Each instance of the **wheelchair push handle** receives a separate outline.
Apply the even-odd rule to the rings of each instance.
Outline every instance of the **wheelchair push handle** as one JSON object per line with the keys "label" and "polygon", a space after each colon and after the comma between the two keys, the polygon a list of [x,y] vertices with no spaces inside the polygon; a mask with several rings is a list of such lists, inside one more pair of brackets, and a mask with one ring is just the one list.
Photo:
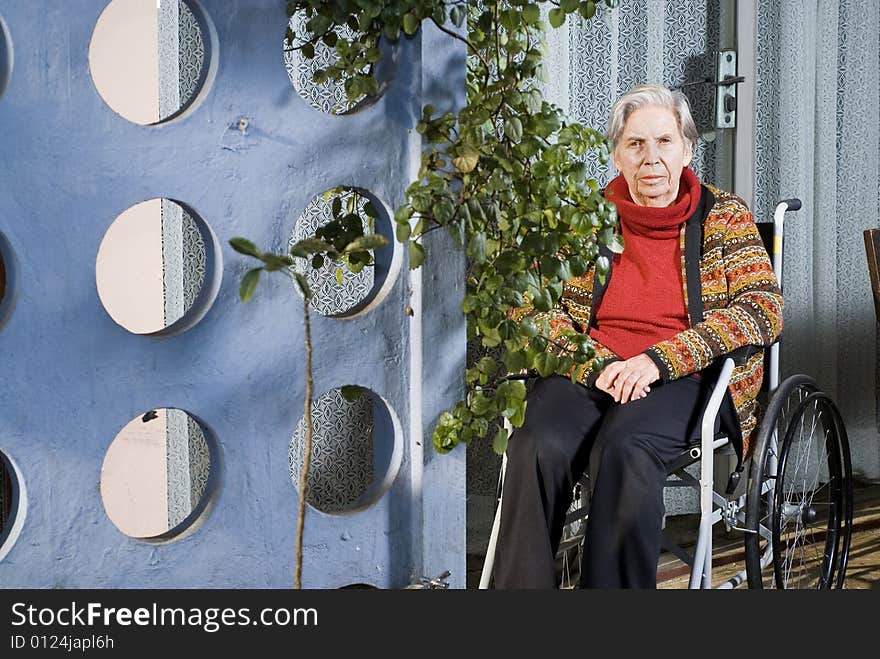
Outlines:
{"label": "wheelchair push handle", "polygon": [[800,199],[795,197],[779,201],[774,211],[773,224],[773,239],[772,248],[768,249],[772,256],[772,262],[773,268],[778,280],[782,283],[782,247],[784,220],[786,211],[796,211],[801,209],[802,203]]}
{"label": "wheelchair push handle", "polygon": [[801,209],[802,203],[800,199],[795,197],[789,199],[781,200],[776,208],[784,204],[786,205],[785,211],[797,211]]}
{"label": "wheelchair push handle", "polygon": [[[771,252],[772,266],[780,287],[783,282],[783,263],[782,256],[783,248],[784,220],[786,211],[797,211],[801,209],[802,201],[795,197],[779,201],[774,214],[773,241]],[[779,343],[775,342],[770,348],[768,381],[769,391],[774,393],[779,383],[778,379],[779,369]]]}

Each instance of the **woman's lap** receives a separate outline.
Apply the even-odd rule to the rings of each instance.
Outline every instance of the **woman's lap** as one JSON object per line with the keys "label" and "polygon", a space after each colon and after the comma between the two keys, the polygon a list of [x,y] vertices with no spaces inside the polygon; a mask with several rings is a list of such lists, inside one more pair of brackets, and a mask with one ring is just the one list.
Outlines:
{"label": "woman's lap", "polygon": [[[516,432],[510,443],[509,454],[538,451],[546,458],[570,462],[576,477],[586,467],[590,452],[633,442],[655,453],[659,462],[669,463],[699,438],[702,413],[711,392],[704,378],[687,377],[654,387],[646,397],[622,405],[615,403],[606,393],[588,388],[561,376],[552,376],[534,381],[527,397],[528,404],[524,426]],[[525,440],[518,446],[518,438]]]}

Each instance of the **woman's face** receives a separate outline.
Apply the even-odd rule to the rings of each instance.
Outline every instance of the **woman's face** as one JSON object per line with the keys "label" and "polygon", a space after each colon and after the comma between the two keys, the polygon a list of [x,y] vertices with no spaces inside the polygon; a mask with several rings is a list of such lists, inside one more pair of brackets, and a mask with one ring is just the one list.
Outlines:
{"label": "woman's face", "polygon": [[626,122],[613,154],[614,165],[626,179],[633,201],[638,205],[660,207],[668,206],[674,202],[678,194],[681,171],[691,161],[692,153],[681,133],[674,113],[669,109],[652,105],[639,107],[631,113]]}

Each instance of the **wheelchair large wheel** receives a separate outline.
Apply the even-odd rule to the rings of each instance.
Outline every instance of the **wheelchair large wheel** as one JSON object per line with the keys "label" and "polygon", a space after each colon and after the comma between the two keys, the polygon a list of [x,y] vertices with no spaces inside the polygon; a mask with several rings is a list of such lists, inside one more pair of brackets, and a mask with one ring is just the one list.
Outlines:
{"label": "wheelchair large wheel", "polygon": [[845,429],[835,404],[807,375],[795,375],[783,382],[774,395],[758,433],[750,468],[746,507],[746,565],[749,588],[822,589],[843,587],[851,535],[852,515],[852,485],[850,455]]}

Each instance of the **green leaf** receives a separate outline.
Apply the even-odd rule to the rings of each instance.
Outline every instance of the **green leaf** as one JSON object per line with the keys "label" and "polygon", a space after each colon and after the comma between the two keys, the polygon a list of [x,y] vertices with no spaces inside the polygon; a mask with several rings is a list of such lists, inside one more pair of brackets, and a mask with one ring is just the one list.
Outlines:
{"label": "green leaf", "polygon": [[302,273],[295,272],[294,277],[299,289],[306,301],[312,301],[313,293],[304,275],[300,274]]}
{"label": "green leaf", "polygon": [[589,20],[593,18],[595,14],[596,10],[596,4],[594,0],[589,0],[584,2],[581,2],[578,8],[580,15],[584,18]]}
{"label": "green leaf", "polygon": [[467,253],[470,258],[478,262],[486,260],[487,248],[486,234],[482,232],[477,232],[472,235],[467,247]]}
{"label": "green leaf", "polygon": [[259,279],[262,268],[256,268],[247,272],[242,279],[239,292],[240,298],[242,302],[248,302],[252,297]]}
{"label": "green leaf", "polygon": [[325,241],[315,238],[306,238],[297,242],[290,250],[292,256],[304,257],[305,255],[326,252],[333,250],[333,246]]}
{"label": "green leaf", "polygon": [[518,351],[512,351],[508,350],[503,357],[503,363],[508,372],[515,373],[520,371],[525,368],[526,362],[526,358],[524,352],[520,350]]}
{"label": "green leaf", "polygon": [[420,24],[420,20],[412,13],[406,13],[403,18],[403,27],[404,31],[407,35],[411,35],[415,33],[418,28]]}
{"label": "green leaf", "polygon": [[506,384],[508,385],[506,393],[509,400],[521,401],[525,401],[527,394],[527,390],[525,384],[522,380],[509,380]]}
{"label": "green leaf", "polygon": [[505,123],[504,126],[505,135],[515,142],[521,141],[523,130],[522,123],[518,117],[509,117]]}
{"label": "green leaf", "polygon": [[332,26],[332,19],[324,14],[316,14],[307,22],[307,28],[312,34],[322,35]]}
{"label": "green leaf", "polygon": [[596,267],[597,277],[600,283],[604,285],[607,280],[607,276],[610,266],[610,261],[606,256],[602,255],[597,258],[596,263]]}
{"label": "green leaf", "polygon": [[356,385],[345,385],[340,388],[341,395],[349,402],[354,402],[361,397],[365,390],[364,388]]}
{"label": "green leaf", "polygon": [[483,332],[482,345],[491,348],[499,345],[502,341],[498,327],[494,328],[491,328]]}
{"label": "green leaf", "polygon": [[614,232],[610,238],[607,244],[608,248],[614,253],[619,254],[623,252],[625,244],[622,235]]}
{"label": "green leaf", "polygon": [[476,167],[479,160],[479,150],[468,144],[461,144],[457,150],[458,155],[452,159],[453,166],[461,173],[466,174],[472,172]]}
{"label": "green leaf", "polygon": [[343,253],[350,253],[360,251],[374,250],[382,247],[388,244],[388,240],[383,235],[374,233],[358,237],[343,248]]}
{"label": "green leaf", "polygon": [[538,293],[539,294],[533,296],[532,305],[539,311],[546,312],[551,310],[553,306],[553,301],[549,292],[546,288],[542,288]]}
{"label": "green leaf", "polygon": [[405,221],[397,223],[395,231],[396,239],[402,243],[408,240],[411,235],[411,227],[408,221]]}
{"label": "green leaf", "polygon": [[569,262],[570,269],[572,276],[577,277],[583,276],[587,272],[588,266],[586,262],[583,258],[579,257],[573,257]]}
{"label": "green leaf", "polygon": [[410,265],[409,266],[411,270],[417,269],[419,267],[423,264],[426,256],[425,251],[421,244],[414,242],[410,242],[408,245],[408,252]]}
{"label": "green leaf", "polygon": [[493,406],[493,401],[480,392],[477,392],[473,394],[469,403],[469,407],[474,414],[482,416],[488,412]]}
{"label": "green leaf", "polygon": [[268,272],[274,272],[290,266],[294,263],[288,255],[280,255],[269,253],[261,255],[263,256],[261,257],[265,264],[262,268]]}
{"label": "green leaf", "polygon": [[548,15],[549,21],[552,27],[557,28],[561,26],[565,21],[566,16],[565,12],[558,8],[555,8],[550,10]]}
{"label": "green leaf", "polygon": [[502,456],[506,450],[508,443],[508,430],[504,427],[500,427],[493,438],[492,446],[495,453]]}
{"label": "green leaf", "polygon": [[236,237],[229,240],[229,243],[236,252],[257,258],[261,258],[262,254],[252,242],[242,237]]}
{"label": "green leaf", "polygon": [[336,268],[335,275],[335,279],[338,285],[343,285],[343,272],[341,268]]}
{"label": "green leaf", "polygon": [[541,377],[547,377],[554,374],[559,364],[559,359],[557,355],[544,352],[536,356],[535,361],[535,367]]}
{"label": "green leaf", "polygon": [[523,333],[528,337],[532,337],[538,334],[539,330],[535,321],[533,317],[529,316],[524,316],[520,321],[520,328]]}
{"label": "green leaf", "polygon": [[522,11],[523,20],[526,24],[531,25],[537,22],[540,18],[540,7],[536,4],[527,4]]}
{"label": "green leaf", "polygon": [[490,357],[487,356],[480,359],[476,364],[476,368],[479,372],[491,377],[497,370],[497,363]]}
{"label": "green leaf", "polygon": [[523,400],[514,407],[514,413],[507,417],[514,428],[522,427],[524,423],[527,406],[527,402]]}
{"label": "green leaf", "polygon": [[539,89],[531,89],[525,97],[526,107],[530,114],[536,114],[541,111],[543,103],[543,97]]}

